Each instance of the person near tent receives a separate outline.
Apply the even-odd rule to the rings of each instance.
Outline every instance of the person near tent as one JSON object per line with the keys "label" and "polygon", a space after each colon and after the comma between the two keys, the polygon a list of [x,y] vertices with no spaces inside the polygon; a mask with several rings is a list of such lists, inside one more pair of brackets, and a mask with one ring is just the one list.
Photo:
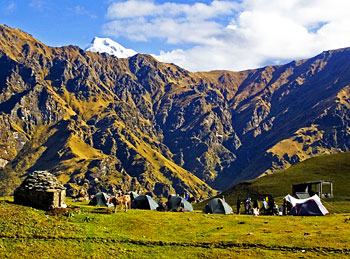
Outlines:
{"label": "person near tent", "polygon": [[188,192],[185,192],[185,198],[184,196],[185,200],[187,200],[188,202],[189,196]]}
{"label": "person near tent", "polygon": [[245,214],[249,214],[251,209],[251,198],[250,197],[246,199],[245,204]]}
{"label": "person near tent", "polygon": [[279,216],[283,216],[284,210],[284,205],[282,205],[279,207],[278,214]]}
{"label": "person near tent", "polygon": [[253,204],[253,208],[258,209],[259,209],[258,199],[254,199]]}
{"label": "person near tent", "polygon": [[262,204],[263,202],[262,210],[264,215],[268,214],[267,213],[268,201],[267,203],[268,199],[267,197],[263,200]]}
{"label": "person near tent", "polygon": [[236,203],[237,213],[237,214],[241,214],[240,213],[241,202],[239,196]]}
{"label": "person near tent", "polygon": [[278,215],[279,213],[279,208],[277,204],[275,202],[273,210],[273,215]]}
{"label": "person near tent", "polygon": [[275,198],[271,197],[268,202],[268,212],[269,210],[268,214],[270,215],[274,215],[275,203],[274,199]]}
{"label": "person near tent", "polygon": [[280,207],[284,208],[282,210],[282,214],[283,216],[287,215],[287,202],[285,198],[283,200],[283,205]]}
{"label": "person near tent", "polygon": [[184,204],[185,203],[181,202],[179,208],[178,206],[177,212],[185,212]]}
{"label": "person near tent", "polygon": [[168,211],[168,207],[167,207],[166,203],[160,202],[159,201],[158,206],[156,210],[158,211],[162,211],[163,212]]}
{"label": "person near tent", "polygon": [[289,215],[292,208],[293,207],[291,203],[286,200],[287,205],[286,203],[287,207],[286,205],[287,211],[286,215]]}

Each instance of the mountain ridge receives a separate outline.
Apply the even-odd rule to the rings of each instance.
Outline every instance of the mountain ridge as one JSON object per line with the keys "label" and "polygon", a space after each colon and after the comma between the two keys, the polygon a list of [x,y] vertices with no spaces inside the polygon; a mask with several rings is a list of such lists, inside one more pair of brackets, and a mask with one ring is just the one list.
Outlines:
{"label": "mountain ridge", "polygon": [[[350,78],[347,74],[349,67],[350,48],[325,52],[313,58],[278,66],[271,66],[238,72],[218,71],[192,73],[175,65],[158,62],[153,56],[138,54],[126,59],[119,59],[109,55],[86,52],[75,46],[49,48],[20,30],[1,26],[0,51],[1,75],[0,104],[2,132],[8,136],[1,139],[3,150],[0,157],[6,165],[0,174],[1,178],[17,182],[20,175],[34,169],[46,169],[56,174],[69,188],[71,195],[84,185],[90,190],[107,190],[115,186],[126,189],[138,188],[152,192],[156,195],[187,191],[196,196],[206,197],[215,194],[214,189],[225,189],[236,182],[282,169],[309,157],[323,154],[348,151],[350,146],[349,127],[349,92]],[[48,143],[62,143],[55,152]],[[289,152],[291,146],[296,151]]]}

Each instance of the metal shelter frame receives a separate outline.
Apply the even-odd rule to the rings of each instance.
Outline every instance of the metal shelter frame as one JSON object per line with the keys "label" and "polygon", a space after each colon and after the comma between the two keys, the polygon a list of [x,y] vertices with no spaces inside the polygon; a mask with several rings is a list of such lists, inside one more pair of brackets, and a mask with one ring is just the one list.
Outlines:
{"label": "metal shelter frame", "polygon": [[[333,196],[333,186],[332,181],[328,181],[320,180],[321,181],[316,181],[306,182],[298,184],[294,184],[292,190],[293,196],[300,198],[307,198],[307,196],[311,196],[315,194],[316,194],[321,198],[332,198]],[[330,192],[324,193],[324,185],[329,185],[330,187]],[[315,186],[315,188],[314,189],[311,187]]]}

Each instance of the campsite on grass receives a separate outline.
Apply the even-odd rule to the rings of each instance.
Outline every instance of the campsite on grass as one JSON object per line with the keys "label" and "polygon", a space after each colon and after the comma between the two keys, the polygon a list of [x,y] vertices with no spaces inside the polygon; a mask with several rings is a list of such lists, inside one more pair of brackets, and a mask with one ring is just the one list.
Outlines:
{"label": "campsite on grass", "polygon": [[[330,214],[323,217],[315,216],[304,217],[286,216],[258,216],[230,214],[206,214],[197,209],[192,212],[160,212],[152,210],[131,209],[126,212],[113,213],[113,208],[102,206],[94,206],[88,205],[88,201],[82,202],[74,202],[71,198],[67,198],[67,206],[73,209],[71,213],[65,212],[51,216],[46,212],[29,207],[14,204],[11,197],[1,198],[0,205],[0,258],[17,258],[19,250],[21,257],[36,258],[168,258],[246,258],[252,256],[270,258],[274,257],[279,258],[345,258],[350,256],[350,239],[349,230],[350,224],[349,203],[345,207],[343,202],[336,202],[328,203]],[[347,213],[339,213],[340,209],[347,210]]]}
{"label": "campsite on grass", "polygon": [[[305,166],[320,158],[314,158],[281,173],[242,183],[210,199],[197,203],[195,199],[181,195],[169,195],[165,201],[149,195],[128,191],[118,195],[131,196],[130,208],[125,212],[118,207],[117,213],[111,205],[111,198],[116,194],[100,192],[89,196],[84,190],[76,197],[63,197],[61,191],[51,197],[59,197],[59,203],[54,199],[44,200],[46,205],[50,201],[50,207],[65,201],[66,205],[59,208],[41,210],[37,200],[35,205],[14,201],[14,197],[0,197],[0,258],[18,258],[20,252],[21,258],[69,258],[73,257],[86,258],[197,258],[245,258],[254,256],[260,258],[350,258],[350,197],[348,188],[349,178],[343,174],[349,171],[339,171],[326,180],[320,180],[320,173],[311,178],[304,178]],[[324,159],[317,162],[317,166],[324,168]],[[31,187],[31,181],[24,180],[24,186]],[[41,189],[36,189],[32,197],[37,197]],[[36,186],[47,186],[36,179]],[[55,186],[61,186],[53,177]],[[285,181],[293,176],[293,181]]]}
{"label": "campsite on grass", "polygon": [[[129,210],[114,210],[111,194],[100,192],[88,197],[65,198],[65,207],[48,210],[39,210],[28,206],[16,205],[12,197],[0,197],[0,258],[16,258],[21,250],[21,257],[40,258],[69,258],[74,257],[85,258],[90,257],[105,258],[186,258],[190,257],[213,258],[246,258],[252,256],[272,258],[304,258],[335,257],[340,258],[350,256],[350,237],[349,233],[350,221],[350,204],[348,200],[337,199],[337,192],[333,193],[336,197],[319,199],[318,194],[302,199],[288,195],[274,199],[272,195],[262,195],[240,200],[241,208],[234,212],[232,208],[235,204],[226,202],[223,196],[192,204],[180,195],[169,195],[167,202],[159,202],[148,195],[129,191],[123,194],[131,198]],[[310,189],[310,193],[304,191],[303,198],[315,192]],[[278,208],[283,208],[284,212],[278,213]],[[119,192],[119,198],[124,196]],[[261,208],[266,205],[266,210]],[[246,208],[247,203],[250,207]]]}

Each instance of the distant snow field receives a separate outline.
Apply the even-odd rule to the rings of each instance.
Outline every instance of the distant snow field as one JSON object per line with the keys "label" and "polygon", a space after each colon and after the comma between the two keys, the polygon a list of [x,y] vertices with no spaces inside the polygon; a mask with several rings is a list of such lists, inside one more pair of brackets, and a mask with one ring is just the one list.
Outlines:
{"label": "distant snow field", "polygon": [[89,45],[85,50],[93,52],[104,53],[106,53],[115,56],[119,58],[127,58],[133,56],[137,54],[134,50],[125,48],[123,46],[116,42],[108,38],[104,38],[94,37],[94,38]]}

